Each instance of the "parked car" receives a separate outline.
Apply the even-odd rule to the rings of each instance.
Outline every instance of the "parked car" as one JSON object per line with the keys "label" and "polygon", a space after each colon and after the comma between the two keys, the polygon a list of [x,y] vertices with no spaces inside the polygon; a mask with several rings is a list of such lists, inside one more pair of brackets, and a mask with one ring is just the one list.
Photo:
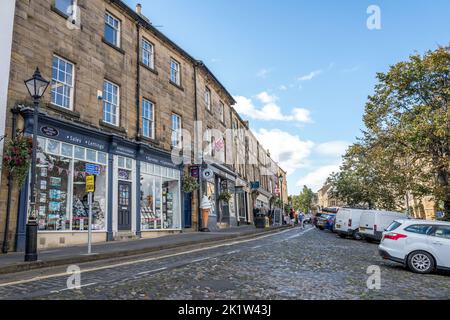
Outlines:
{"label": "parked car", "polygon": [[379,254],[385,259],[394,261],[403,264],[415,273],[426,274],[433,272],[437,269],[450,270],[450,223],[446,222],[419,220],[412,220],[395,220],[387,229],[383,234],[383,238],[379,247]]}
{"label": "parked car", "polygon": [[381,241],[383,232],[389,227],[394,220],[399,219],[408,219],[407,214],[403,213],[387,211],[367,210],[362,213],[359,224],[359,232],[362,238],[369,242],[374,241]]}
{"label": "parked car", "polygon": [[361,240],[361,236],[359,233],[359,226],[361,214],[365,211],[361,209],[342,208],[338,212],[336,216],[335,229],[337,234],[342,238],[348,237],[348,236],[352,237],[357,240]]}
{"label": "parked car", "polygon": [[325,230],[326,229],[332,231],[333,231],[334,224],[336,216],[335,214],[322,214],[320,218],[319,216],[317,223],[317,227],[321,230]]}

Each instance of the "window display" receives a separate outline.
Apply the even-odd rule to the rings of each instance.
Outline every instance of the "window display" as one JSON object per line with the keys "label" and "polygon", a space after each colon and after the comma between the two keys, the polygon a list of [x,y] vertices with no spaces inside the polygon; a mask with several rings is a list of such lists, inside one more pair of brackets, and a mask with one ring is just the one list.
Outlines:
{"label": "window display", "polygon": [[[38,223],[40,231],[88,231],[88,216],[87,195],[85,191],[85,179],[87,175],[85,168],[87,163],[99,164],[100,170],[100,175],[96,176],[95,181],[96,189],[94,194],[92,230],[105,230],[105,221],[107,198],[107,154],[97,151],[74,146],[49,139],[38,138],[39,146],[36,171],[39,203],[38,204]],[[89,158],[88,162],[84,161],[85,157]]]}
{"label": "window display", "polygon": [[180,192],[180,171],[145,163],[141,163],[141,230],[177,229],[181,227]]}

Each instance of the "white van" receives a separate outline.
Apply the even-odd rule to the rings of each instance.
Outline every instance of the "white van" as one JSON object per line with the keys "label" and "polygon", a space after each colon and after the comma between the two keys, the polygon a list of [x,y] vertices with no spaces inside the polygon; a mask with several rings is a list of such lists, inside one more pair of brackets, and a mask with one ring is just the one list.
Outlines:
{"label": "white van", "polygon": [[408,219],[407,214],[403,213],[388,211],[369,210],[362,213],[360,220],[359,227],[359,232],[362,238],[367,240],[369,242],[373,240],[377,241],[381,241],[383,232],[389,227],[394,220],[404,219]]}
{"label": "white van", "polygon": [[360,217],[365,210],[360,209],[342,208],[338,211],[336,216],[335,229],[336,233],[342,238],[350,236],[357,240],[361,239],[359,232]]}

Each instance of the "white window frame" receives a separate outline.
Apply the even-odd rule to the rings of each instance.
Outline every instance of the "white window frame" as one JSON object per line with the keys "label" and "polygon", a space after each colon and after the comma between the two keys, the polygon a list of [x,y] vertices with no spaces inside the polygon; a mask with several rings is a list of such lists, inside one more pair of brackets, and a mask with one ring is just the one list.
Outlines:
{"label": "white window frame", "polygon": [[225,105],[221,100],[219,103],[219,113],[221,122],[224,123],[225,121]]}
{"label": "white window frame", "polygon": [[[102,118],[103,122],[116,126],[119,126],[120,122],[120,86],[112,82],[105,79],[104,78],[103,89],[103,103]],[[117,105],[114,105],[113,101],[109,101],[107,100],[107,96],[105,90],[105,85],[106,83],[110,84],[114,87],[117,87]],[[105,103],[107,103],[111,105],[116,107],[116,121],[115,123],[107,121],[106,122],[105,113]]]}
{"label": "white window frame", "polygon": [[[172,112],[171,119],[171,145],[175,147],[181,147],[181,135],[182,123],[182,119],[180,115],[173,113]],[[176,143],[173,142],[175,142],[174,139],[175,133],[177,137],[176,139],[177,139]],[[177,119],[177,121],[175,124],[174,119]],[[176,129],[175,127],[176,124]]]}
{"label": "white window frame", "polygon": [[211,111],[211,91],[207,86],[205,89],[205,102],[207,110]]}
{"label": "white window frame", "polygon": [[70,12],[69,13],[66,7],[66,10],[61,10],[57,5],[58,0],[54,0],[53,3],[54,7],[59,11],[69,16],[75,16],[74,14],[76,11],[77,4],[77,0],[71,0],[71,3],[69,7],[72,7],[72,11]]}
{"label": "white window frame", "polygon": [[[52,62],[52,77],[51,92],[51,96],[52,104],[65,109],[69,110],[73,110],[74,101],[75,81],[75,64],[57,55],[53,55]],[[68,64],[72,66],[72,71],[71,80],[72,84],[68,84],[67,82],[61,82],[60,80],[56,79],[53,78],[53,61],[55,58],[62,61],[67,64]],[[65,87],[67,87],[66,86],[70,88],[69,102],[69,107],[63,106],[65,105],[60,105],[56,103],[56,98],[54,101],[53,98],[54,86],[54,82]],[[58,60],[58,70],[57,68],[58,75],[60,71],[59,66],[60,64]],[[66,74],[67,74],[66,70],[62,71]]]}
{"label": "white window frame", "polygon": [[[170,62],[170,78],[171,82],[172,82],[179,86],[181,85],[181,66],[179,62],[172,58]],[[175,76],[175,80],[174,78]]]}
{"label": "white window frame", "polygon": [[[143,136],[151,139],[155,139],[155,120],[154,122],[155,114],[155,107],[154,103],[146,99],[143,99],[142,106],[142,122],[143,130],[142,132]],[[146,135],[144,131],[144,122],[149,122],[150,130],[149,135]],[[150,119],[147,115],[146,117],[145,107],[149,105],[150,111]]]}
{"label": "white window frame", "polygon": [[[155,67],[154,63],[155,59],[155,49],[153,43],[144,38],[142,38],[141,45],[142,63],[151,69],[154,69]],[[148,45],[148,48],[144,47]]]}
{"label": "white window frame", "polygon": [[[116,38],[117,43],[110,42],[112,44],[116,46],[116,47],[120,47],[121,45],[121,21],[113,15],[107,11],[105,13],[104,23],[105,25],[108,24],[111,28],[115,29],[117,33]],[[110,23],[108,20],[117,21],[117,27]],[[106,30],[103,32],[106,33]],[[109,40],[105,40],[107,41],[109,42]],[[106,34],[105,33],[104,35],[105,36]]]}

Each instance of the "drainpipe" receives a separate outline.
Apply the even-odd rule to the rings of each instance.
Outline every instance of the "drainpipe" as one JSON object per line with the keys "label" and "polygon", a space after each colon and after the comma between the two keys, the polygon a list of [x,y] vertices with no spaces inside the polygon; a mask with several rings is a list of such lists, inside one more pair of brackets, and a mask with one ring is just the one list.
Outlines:
{"label": "drainpipe", "polygon": [[[199,188],[197,192],[198,204],[196,209],[197,211],[198,223],[197,227],[197,231],[200,231],[203,222],[201,213],[200,204],[203,194],[202,187],[203,153],[202,156],[202,164],[200,165],[199,176]],[[197,81],[197,68],[201,65],[201,61],[195,61],[193,67],[194,65],[194,102],[195,106],[194,111],[194,118],[197,124],[199,119],[198,112],[198,104]],[[203,140],[196,136],[197,131],[196,127],[195,130],[194,139],[197,139],[197,143]],[[194,150],[194,155],[198,154]]]}
{"label": "drainpipe", "polygon": [[140,52],[140,28],[141,26],[139,22],[136,23],[137,29],[137,40],[136,55],[137,59],[136,63],[136,109],[137,113],[136,126],[136,140],[139,140],[140,132],[140,59],[141,61]]}
{"label": "drainpipe", "polygon": [[[9,249],[9,225],[10,219],[11,201],[11,197],[13,186],[13,178],[11,174],[12,173],[8,173],[8,187],[6,215],[5,227],[3,243],[2,249],[2,253],[7,254]],[[16,127],[18,111],[18,108],[13,108],[12,111],[13,115],[12,128],[12,138],[15,139],[16,135]]]}

